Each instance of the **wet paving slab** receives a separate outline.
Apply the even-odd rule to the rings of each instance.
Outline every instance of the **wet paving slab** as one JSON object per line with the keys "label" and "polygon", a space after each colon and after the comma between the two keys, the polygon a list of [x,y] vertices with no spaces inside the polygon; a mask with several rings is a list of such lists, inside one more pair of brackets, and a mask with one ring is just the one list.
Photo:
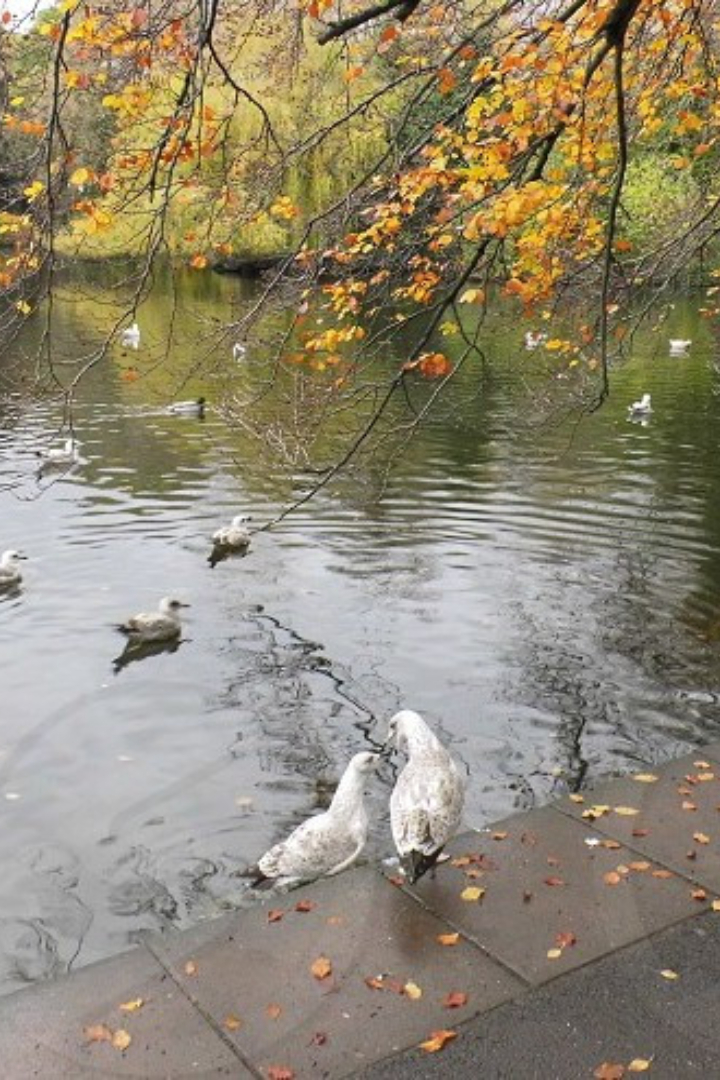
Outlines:
{"label": "wet paving slab", "polygon": [[0,1074],[10,1080],[128,1077],[171,1078],[249,1077],[253,1075],[147,950],[141,947],[120,956],[94,964],[68,976],[14,994],[0,1002]]}
{"label": "wet paving slab", "polygon": [[528,982],[537,985],[697,913],[703,906],[691,897],[691,883],[611,838],[601,837],[581,820],[575,821],[549,807],[507,819],[488,832],[461,834],[447,849],[452,859],[411,889],[415,896]]}
{"label": "wet paving slab", "polygon": [[268,1076],[271,1069],[290,1069],[295,1076],[344,1076],[416,1043],[443,1022],[458,1022],[496,1006],[523,991],[524,984],[468,941],[450,933],[453,944],[441,943],[449,927],[372,869],[363,867],[224,920],[221,931],[211,924],[193,932],[152,938],[149,945],[204,1013],[226,1029],[234,1044]]}

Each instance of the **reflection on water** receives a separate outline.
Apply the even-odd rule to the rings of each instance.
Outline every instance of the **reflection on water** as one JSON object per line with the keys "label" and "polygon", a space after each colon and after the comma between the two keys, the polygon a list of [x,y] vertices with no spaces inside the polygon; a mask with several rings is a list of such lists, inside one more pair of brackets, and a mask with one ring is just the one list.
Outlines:
{"label": "reflection on water", "polygon": [[[185,315],[169,368],[155,364],[169,320],[168,297],[161,288],[144,312],[142,348],[131,356],[144,378],[126,380],[128,358],[118,348],[90,374],[72,416],[81,458],[72,468],[38,478],[36,450],[57,443],[61,418],[52,404],[30,406],[21,396],[0,395],[0,548],[19,547],[29,556],[22,588],[0,597],[0,800],[5,821],[0,836],[0,987],[7,991],[119,950],[148,926],[183,925],[247,900],[243,869],[308,813],[327,804],[328,793],[352,752],[383,740],[386,720],[401,705],[424,711],[470,773],[466,821],[476,826],[608,773],[666,757],[717,735],[720,692],[720,473],[717,468],[720,398],[713,343],[692,320],[692,305],[677,305],[674,331],[695,341],[690,357],[670,358],[649,338],[615,379],[611,402],[581,423],[535,423],[520,327],[497,326],[488,343],[489,366],[463,369],[454,397],[412,443],[388,480],[384,461],[368,460],[360,474],[311,500],[277,530],[255,533],[249,555],[208,566],[211,533],[238,513],[251,513],[257,525],[275,515],[289,488],[257,445],[226,430],[218,411],[225,389],[262,371],[257,354],[242,364],[208,353],[204,323]],[[165,594],[191,601],[181,644],[125,653],[114,626],[132,610],[149,610]],[[84,353],[100,333],[78,308],[69,306],[58,345],[70,358]],[[388,773],[373,783],[371,859],[388,852]],[[203,284],[203,320],[226,320],[238,301],[235,282]],[[207,395],[206,419],[168,415],[168,401]],[[655,413],[643,424],[628,422],[627,403],[651,390]],[[204,376],[192,374],[203,346]]]}

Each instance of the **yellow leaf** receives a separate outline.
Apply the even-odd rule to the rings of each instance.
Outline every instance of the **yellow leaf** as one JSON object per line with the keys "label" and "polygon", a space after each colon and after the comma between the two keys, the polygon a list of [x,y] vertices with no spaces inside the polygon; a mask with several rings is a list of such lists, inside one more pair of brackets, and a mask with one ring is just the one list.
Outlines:
{"label": "yellow leaf", "polygon": [[569,794],[569,800],[574,803],[579,804],[584,803],[584,797],[579,794]]}
{"label": "yellow leaf", "polygon": [[615,813],[621,816],[634,816],[638,814],[639,810],[633,807],[625,806],[619,806],[614,808]]}
{"label": "yellow leaf", "polygon": [[486,890],[483,888],[474,886],[470,886],[465,888],[460,895],[461,899],[467,902],[476,902],[484,896]]}
{"label": "yellow leaf", "polygon": [[91,173],[89,169],[85,167],[82,167],[77,169],[71,174],[69,182],[75,186],[81,187],[87,183],[91,177]]}
{"label": "yellow leaf", "polygon": [[635,1058],[627,1065],[627,1071],[633,1073],[639,1073],[647,1071],[650,1067],[651,1063],[650,1059]]}
{"label": "yellow leaf", "polygon": [[328,977],[332,972],[332,965],[330,960],[326,957],[320,956],[311,964],[311,971],[314,977],[319,981]]}
{"label": "yellow leaf", "polygon": [[21,313],[25,315],[30,313],[32,309],[30,304],[26,300],[21,300],[16,302],[15,306]]}
{"label": "yellow leaf", "polygon": [[562,956],[563,950],[560,948],[553,948],[547,951],[547,959],[554,960],[559,958]]}
{"label": "yellow leaf", "polygon": [[720,899],[715,899],[712,903],[712,910],[718,912],[720,912]]}
{"label": "yellow leaf", "polygon": [[404,994],[412,1000],[417,1000],[421,998],[423,993],[422,989],[415,983],[409,980],[404,986]]}
{"label": "yellow leaf", "polygon": [[44,185],[41,181],[37,180],[23,189],[23,194],[27,197],[30,202],[34,201],[44,190]]}
{"label": "yellow leaf", "polygon": [[134,1012],[141,1008],[145,1003],[145,999],[140,997],[121,1004],[119,1007],[121,1011],[128,1013]]}
{"label": "yellow leaf", "polygon": [[23,104],[25,99],[24,96],[16,96],[11,99],[9,104],[13,107],[17,107]]}
{"label": "yellow leaf", "polygon": [[112,1044],[114,1048],[123,1051],[127,1049],[131,1043],[132,1039],[129,1033],[124,1029],[117,1029],[112,1037]]}
{"label": "yellow leaf", "polygon": [[701,832],[697,832],[693,834],[693,838],[696,842],[700,844],[705,845],[710,843],[710,838],[705,834]]}
{"label": "yellow leaf", "polygon": [[[459,933],[438,934],[437,939],[438,943],[444,946],[453,946],[457,944],[460,937]],[[718,901],[719,905],[720,901]]]}
{"label": "yellow leaf", "polygon": [[465,291],[460,298],[460,303],[482,303],[485,298],[484,290],[480,288],[472,288]]}
{"label": "yellow leaf", "polygon": [[192,960],[190,960],[185,963],[184,968],[184,973],[188,976],[192,977],[197,975],[198,970],[196,962]]}
{"label": "yellow leaf", "polygon": [[632,777],[635,781],[643,783],[652,783],[656,782],[659,778],[655,775],[650,773],[639,773],[641,774],[636,774]]}
{"label": "yellow leaf", "polygon": [[419,1044],[420,1048],[429,1053],[434,1053],[442,1050],[446,1043],[457,1037],[457,1032],[445,1029],[431,1032],[431,1038]]}
{"label": "yellow leaf", "polygon": [[230,1031],[237,1030],[241,1025],[241,1020],[234,1014],[228,1014],[224,1019],[223,1023],[226,1029]]}
{"label": "yellow leaf", "polygon": [[663,969],[660,973],[662,977],[670,981],[676,981],[679,977],[678,973],[670,969]]}

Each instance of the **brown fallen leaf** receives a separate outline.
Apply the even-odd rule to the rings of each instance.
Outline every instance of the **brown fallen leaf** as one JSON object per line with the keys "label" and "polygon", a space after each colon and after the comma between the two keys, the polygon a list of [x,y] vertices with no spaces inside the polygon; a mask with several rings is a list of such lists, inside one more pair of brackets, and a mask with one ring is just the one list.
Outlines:
{"label": "brown fallen leaf", "polygon": [[584,798],[581,794],[575,793],[571,793],[568,797],[571,802],[578,804],[584,803]]}
{"label": "brown fallen leaf", "polygon": [[652,871],[652,876],[655,878],[665,880],[672,878],[675,876],[673,872],[664,868],[660,868]]}
{"label": "brown fallen leaf", "polygon": [[694,761],[693,763],[696,768],[703,769],[710,769],[711,767],[710,763],[701,760],[699,761]]}
{"label": "brown fallen leaf", "polygon": [[700,902],[704,902],[707,898],[707,894],[705,890],[701,888],[697,888],[690,891],[692,899]]}
{"label": "brown fallen leaf", "polygon": [[329,976],[332,972],[332,962],[326,957],[320,955],[312,964],[310,969],[313,976],[319,981],[323,980]]}
{"label": "brown fallen leaf", "polygon": [[628,1065],[626,1070],[630,1073],[639,1073],[648,1071],[652,1063],[651,1059],[634,1058]]}
{"label": "brown fallen leaf", "polygon": [[461,892],[460,897],[463,901],[470,902],[478,902],[484,895],[486,890],[483,888],[475,886],[471,886],[466,888]]}
{"label": "brown fallen leaf", "polygon": [[693,802],[685,799],[682,803],[682,810],[687,811],[697,811],[697,806]]}
{"label": "brown fallen leaf", "polygon": [[223,1023],[226,1029],[230,1031],[234,1031],[240,1028],[242,1021],[234,1014],[228,1014],[224,1019]]}
{"label": "brown fallen leaf", "polygon": [[576,945],[577,939],[576,935],[570,931],[565,932],[559,932],[556,936],[556,943],[558,947],[563,948]]}
{"label": "brown fallen leaf", "polygon": [[129,1013],[135,1012],[145,1004],[145,999],[139,997],[124,1003],[120,1004],[119,1009],[124,1012]]}
{"label": "brown fallen leaf", "polygon": [[508,831],[496,831],[491,834],[493,840],[500,842],[506,839],[508,835]]}
{"label": "brown fallen leaf", "polygon": [[301,900],[296,903],[295,908],[295,912],[306,913],[312,911],[317,905],[315,901],[307,900]]}
{"label": "brown fallen leaf", "polygon": [[698,844],[706,845],[710,843],[710,838],[705,834],[701,832],[696,832],[693,834],[693,838]]}
{"label": "brown fallen leaf", "polygon": [[646,828],[636,828],[632,830],[632,836],[639,838],[648,837],[650,830]]}
{"label": "brown fallen leaf", "polygon": [[468,1000],[468,996],[465,992],[455,991],[447,994],[443,1000],[442,1005],[447,1008],[458,1008],[464,1006]]}
{"label": "brown fallen leaf", "polygon": [[440,1051],[448,1042],[457,1037],[457,1031],[444,1029],[431,1032],[429,1039],[419,1044],[421,1049],[429,1053],[434,1053]]}
{"label": "brown fallen leaf", "polygon": [[328,1040],[328,1037],[326,1033],[318,1031],[314,1033],[308,1045],[322,1046],[326,1044]]}
{"label": "brown fallen leaf", "polygon": [[658,776],[654,774],[648,773],[639,773],[641,774],[636,774],[631,778],[637,782],[646,783],[653,783],[658,780]]}
{"label": "brown fallen leaf", "polygon": [[460,934],[456,932],[454,933],[439,934],[436,939],[438,943],[444,946],[454,946],[459,942]]}
{"label": "brown fallen leaf", "polygon": [[365,984],[370,988],[376,990],[384,990],[385,988],[384,982],[382,978],[374,976],[369,976],[364,979]]}
{"label": "brown fallen leaf", "polygon": [[622,880],[621,876],[618,872],[614,871],[610,871],[604,874],[603,879],[606,885],[611,886],[615,886],[619,884]]}
{"label": "brown fallen leaf", "polygon": [[610,850],[616,850],[620,849],[622,845],[618,841],[610,839],[605,839],[607,840],[602,841],[602,845],[605,849]]}
{"label": "brown fallen leaf", "polygon": [[117,1029],[114,1033],[111,1040],[113,1047],[121,1051],[126,1050],[130,1045],[132,1041],[131,1035],[124,1029]]}
{"label": "brown fallen leaf", "polygon": [[557,857],[550,855],[546,860],[548,865],[554,867],[560,866],[560,861]]}
{"label": "brown fallen leaf", "polygon": [[284,1066],[269,1066],[267,1072],[268,1080],[294,1080],[295,1074],[293,1070]]}
{"label": "brown fallen leaf", "polygon": [[629,868],[634,871],[639,872],[644,872],[650,869],[651,865],[648,861],[634,861],[629,864]]}
{"label": "brown fallen leaf", "polygon": [[621,1080],[625,1073],[625,1067],[621,1064],[607,1062],[603,1062],[600,1066],[597,1067],[593,1073],[594,1080]]}
{"label": "brown fallen leaf", "polygon": [[187,976],[192,977],[197,976],[198,968],[196,962],[192,960],[190,960],[185,963],[184,968],[184,972]]}
{"label": "brown fallen leaf", "polygon": [[638,815],[640,811],[636,808],[629,806],[614,806],[614,811],[617,815],[622,816],[634,816]]}
{"label": "brown fallen leaf", "polygon": [[663,978],[670,981],[676,981],[679,977],[678,973],[671,969],[663,969],[660,973]]}
{"label": "brown fallen leaf", "polygon": [[687,852],[686,853],[686,858],[689,860],[696,860],[697,858],[697,852],[693,849],[692,849]]}
{"label": "brown fallen leaf", "polygon": [[111,1042],[113,1037],[113,1032],[104,1024],[88,1025],[84,1029],[84,1035],[86,1042],[92,1043],[95,1042]]}
{"label": "brown fallen leaf", "polygon": [[564,880],[558,877],[551,876],[544,879],[545,884],[551,887],[562,887],[566,884]]}
{"label": "brown fallen leaf", "polygon": [[398,875],[396,876],[390,876],[387,880],[393,885],[397,887],[402,887],[406,883],[406,879],[403,877]]}
{"label": "brown fallen leaf", "polygon": [[527,904],[531,902],[533,898],[533,893],[529,891],[524,891],[522,897],[523,903]]}
{"label": "brown fallen leaf", "polygon": [[715,777],[715,773],[711,771],[706,772],[698,773],[697,778],[698,782],[707,782],[712,781]]}
{"label": "brown fallen leaf", "polygon": [[412,1000],[419,1000],[423,995],[423,991],[417,984],[412,981],[409,981],[404,984],[403,991],[405,995]]}
{"label": "brown fallen leaf", "polygon": [[268,1017],[273,1020],[277,1020],[282,1013],[282,1008],[279,1004],[275,1003],[271,1003],[266,1006],[265,1012]]}
{"label": "brown fallen leaf", "polygon": [[281,909],[272,909],[268,911],[267,918],[268,923],[272,923],[280,921],[284,916],[285,912]]}

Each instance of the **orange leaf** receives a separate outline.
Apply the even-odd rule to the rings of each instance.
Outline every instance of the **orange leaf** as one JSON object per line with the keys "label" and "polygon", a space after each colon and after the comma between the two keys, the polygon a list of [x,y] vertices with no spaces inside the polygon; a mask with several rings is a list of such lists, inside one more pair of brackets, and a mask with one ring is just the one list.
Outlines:
{"label": "orange leaf", "polygon": [[185,963],[184,968],[184,973],[188,976],[192,977],[197,975],[198,970],[196,962],[192,960],[190,960]]}
{"label": "orange leaf", "polygon": [[468,1000],[468,995],[463,992],[455,991],[447,994],[443,1001],[443,1006],[447,1008],[456,1008],[464,1006]]}
{"label": "orange leaf", "polygon": [[556,935],[556,942],[559,947],[562,948],[575,945],[577,941],[576,935],[570,931],[565,932],[561,932]]}
{"label": "orange leaf", "polygon": [[550,876],[545,879],[545,884],[551,887],[561,887],[565,886],[564,880],[558,877]]}
{"label": "orange leaf", "polygon": [[227,1030],[232,1031],[237,1030],[241,1025],[241,1020],[234,1014],[228,1014],[225,1018],[223,1022],[224,1025]]}
{"label": "orange leaf", "polygon": [[111,1040],[113,1047],[121,1051],[123,1051],[127,1049],[131,1043],[132,1038],[126,1030],[122,1029],[117,1029],[114,1033]]}
{"label": "orange leaf", "polygon": [[442,1050],[446,1043],[457,1037],[457,1032],[445,1029],[431,1032],[430,1038],[420,1044],[420,1048],[429,1053],[434,1053]]}
{"label": "orange leaf", "polygon": [[705,890],[701,888],[691,890],[691,895],[692,899],[700,902],[704,902],[707,898],[707,894]]}
{"label": "orange leaf", "polygon": [[438,934],[437,939],[438,943],[444,946],[453,946],[457,944],[460,937],[459,933]]}
{"label": "orange leaf", "polygon": [[710,838],[705,834],[701,832],[696,832],[693,834],[693,838],[698,844],[706,845],[710,843]]}
{"label": "orange leaf", "polygon": [[295,911],[302,913],[306,913],[311,911],[317,906],[315,902],[310,900],[301,900],[296,903],[295,907]]}
{"label": "orange leaf", "polygon": [[208,264],[208,260],[206,256],[201,254],[197,254],[190,260],[190,266],[194,269],[198,269],[198,270],[206,268]]}
{"label": "orange leaf", "polygon": [[84,1028],[84,1037],[87,1042],[100,1042],[104,1041],[111,1042],[113,1037],[112,1031],[105,1024],[98,1024],[88,1026]]}
{"label": "orange leaf", "polygon": [[619,884],[622,880],[622,876],[615,871],[610,871],[605,874],[603,878],[605,883],[610,886],[615,886]]}
{"label": "orange leaf", "polygon": [[279,1018],[282,1013],[282,1009],[280,1005],[276,1003],[271,1003],[266,1006],[266,1013],[270,1019],[275,1020]]}
{"label": "orange leaf", "polygon": [[267,921],[271,923],[280,921],[283,917],[285,912],[281,909],[271,909],[267,915]]}
{"label": "orange leaf", "polygon": [[320,981],[328,977],[332,972],[332,965],[330,960],[326,957],[320,955],[312,964],[310,969],[313,976]]}
{"label": "orange leaf", "polygon": [[267,1072],[268,1080],[294,1080],[295,1074],[293,1070],[284,1066],[269,1066]]}
{"label": "orange leaf", "polygon": [[608,1062],[604,1062],[594,1070],[593,1077],[597,1080],[621,1080],[625,1073],[625,1067],[621,1064],[616,1064]]}

